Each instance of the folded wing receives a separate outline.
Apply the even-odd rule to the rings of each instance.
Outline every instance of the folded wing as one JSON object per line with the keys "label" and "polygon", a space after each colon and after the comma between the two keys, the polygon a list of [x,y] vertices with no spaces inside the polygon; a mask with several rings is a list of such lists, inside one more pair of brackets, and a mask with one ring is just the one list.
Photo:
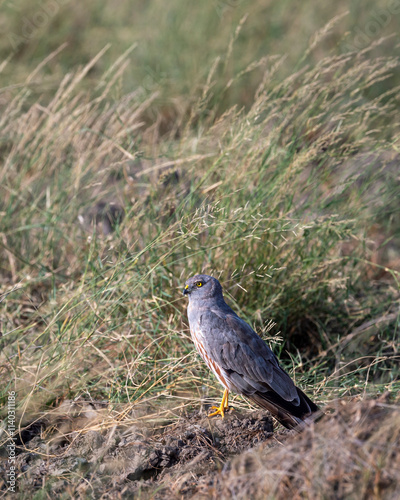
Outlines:
{"label": "folded wing", "polygon": [[219,336],[213,336],[211,331],[207,336],[209,351],[215,362],[224,369],[236,391],[268,410],[284,425],[289,428],[299,425],[312,413],[318,411],[318,407],[299,389],[295,385],[291,378],[280,366],[276,357],[266,344],[247,323],[238,317],[227,305],[226,308],[219,308],[211,309],[205,314],[210,315],[205,323],[218,330]]}

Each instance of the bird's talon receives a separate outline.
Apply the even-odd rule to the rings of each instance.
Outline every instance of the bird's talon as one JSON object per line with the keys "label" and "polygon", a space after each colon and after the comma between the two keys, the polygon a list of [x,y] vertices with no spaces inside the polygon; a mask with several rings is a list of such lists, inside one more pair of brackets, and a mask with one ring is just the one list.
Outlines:
{"label": "bird's talon", "polygon": [[228,402],[229,390],[225,389],[221,403],[221,404],[218,408],[217,406],[213,406],[209,409],[213,410],[217,410],[212,413],[208,415],[208,417],[212,417],[217,415],[221,415],[222,418],[224,418],[224,413],[229,410]]}
{"label": "bird's talon", "polygon": [[[222,411],[227,412],[231,410],[233,411],[234,409],[233,407],[227,406],[222,409],[224,410]],[[209,410],[214,410],[218,411],[219,414],[220,412],[220,407],[214,406],[213,406],[209,408],[211,409]]]}
{"label": "bird's talon", "polygon": [[217,408],[215,412],[208,414],[208,418],[218,415],[221,415],[222,418],[224,418],[224,415],[225,409],[220,407],[211,407],[211,409],[213,409]]}

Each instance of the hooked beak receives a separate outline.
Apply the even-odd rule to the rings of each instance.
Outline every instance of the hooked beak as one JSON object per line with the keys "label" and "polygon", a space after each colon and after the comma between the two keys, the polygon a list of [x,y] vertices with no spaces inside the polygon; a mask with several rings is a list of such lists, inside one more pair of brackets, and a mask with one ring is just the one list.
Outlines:
{"label": "hooked beak", "polygon": [[190,293],[189,289],[189,285],[186,285],[183,291],[184,296],[185,295],[188,295]]}

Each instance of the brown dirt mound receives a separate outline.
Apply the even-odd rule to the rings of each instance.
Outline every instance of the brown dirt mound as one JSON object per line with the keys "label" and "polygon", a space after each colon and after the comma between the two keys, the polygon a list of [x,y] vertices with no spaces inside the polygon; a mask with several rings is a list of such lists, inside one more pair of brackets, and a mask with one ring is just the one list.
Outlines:
{"label": "brown dirt mound", "polygon": [[400,483],[400,407],[388,404],[384,399],[376,401],[339,401],[326,409],[329,413],[318,422],[310,426],[299,435],[289,436],[282,440],[282,445],[267,449],[264,445],[257,451],[245,452],[233,460],[229,472],[223,475],[220,486],[221,490],[219,498],[285,499],[290,498],[294,500],[307,498],[318,499],[399,499]]}
{"label": "brown dirt mound", "polygon": [[[65,403],[54,419],[38,423],[24,434],[25,445],[20,444],[17,460],[17,486],[20,498],[32,497],[35,490],[44,489],[52,496],[67,493],[74,498],[187,498],[272,498],[276,499],[299,498],[366,498],[397,499],[400,476],[400,408],[383,399],[376,401],[341,401],[330,405],[325,416],[299,434],[285,430],[273,435],[272,421],[265,412],[229,412],[224,420],[217,418],[209,419],[196,411],[169,422],[156,422],[157,426],[140,423],[127,427],[120,424],[102,430],[95,422],[97,416],[106,409],[87,403],[69,403],[68,416]],[[7,487],[4,481],[0,487],[5,494]],[[6,463],[3,459],[1,467],[4,473]]]}

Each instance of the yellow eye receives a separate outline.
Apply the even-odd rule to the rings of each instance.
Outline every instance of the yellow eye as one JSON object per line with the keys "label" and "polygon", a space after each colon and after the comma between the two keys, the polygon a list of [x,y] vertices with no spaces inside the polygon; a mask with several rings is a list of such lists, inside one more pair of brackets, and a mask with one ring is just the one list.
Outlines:
{"label": "yellow eye", "polygon": [[200,282],[196,282],[197,287],[201,287],[203,284],[203,283],[199,281]]}

